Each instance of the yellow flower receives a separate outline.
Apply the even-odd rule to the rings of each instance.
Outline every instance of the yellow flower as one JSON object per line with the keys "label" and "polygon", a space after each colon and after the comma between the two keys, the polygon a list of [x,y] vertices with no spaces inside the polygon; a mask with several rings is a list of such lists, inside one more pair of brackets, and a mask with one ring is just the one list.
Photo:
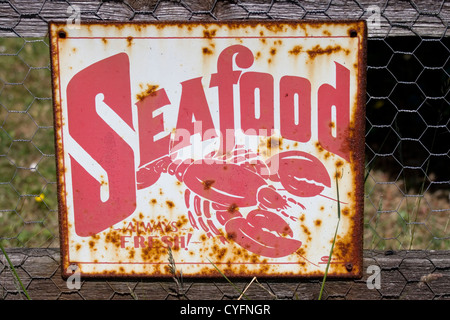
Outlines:
{"label": "yellow flower", "polygon": [[45,196],[42,192],[40,195],[35,197],[35,201],[38,202],[42,202],[44,200]]}

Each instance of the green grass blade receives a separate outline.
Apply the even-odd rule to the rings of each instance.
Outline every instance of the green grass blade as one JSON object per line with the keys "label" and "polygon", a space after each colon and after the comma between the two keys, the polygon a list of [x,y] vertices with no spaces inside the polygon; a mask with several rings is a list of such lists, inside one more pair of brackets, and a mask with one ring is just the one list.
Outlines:
{"label": "green grass blade", "polygon": [[248,300],[250,299],[240,290],[239,289],[223,272],[211,261],[210,262],[209,258],[206,258],[214,267],[233,287],[238,293]]}
{"label": "green grass blade", "polygon": [[18,281],[22,289],[28,300],[31,300],[30,296],[29,296],[27,291],[24,286],[13,265],[3,246],[0,240],[0,248],[6,259],[9,265],[11,270]]}
{"label": "green grass blade", "polygon": [[341,213],[340,205],[339,192],[338,181],[338,177],[336,173],[336,180],[337,200],[337,211],[338,219],[335,231],[334,237],[330,251],[325,271],[318,299],[321,300],[328,272],[333,253],[334,247],[336,241],[339,225]]}

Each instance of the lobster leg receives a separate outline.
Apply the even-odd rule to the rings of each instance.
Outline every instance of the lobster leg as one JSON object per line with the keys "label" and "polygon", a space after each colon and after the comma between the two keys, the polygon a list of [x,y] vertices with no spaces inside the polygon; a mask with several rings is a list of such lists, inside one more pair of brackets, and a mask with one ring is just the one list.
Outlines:
{"label": "lobster leg", "polygon": [[[208,237],[219,236],[219,240],[224,244],[228,241],[225,238],[221,233],[217,227],[216,227],[211,219],[210,206],[210,202],[207,200],[202,200],[199,196],[195,195],[194,198],[194,210],[196,217],[193,215],[189,218],[193,220],[196,228],[197,224],[195,221],[197,221],[199,226],[205,231]],[[190,192],[187,188],[186,194],[190,195]],[[187,200],[187,206],[189,203]],[[204,217],[206,219],[206,223],[205,221]]]}

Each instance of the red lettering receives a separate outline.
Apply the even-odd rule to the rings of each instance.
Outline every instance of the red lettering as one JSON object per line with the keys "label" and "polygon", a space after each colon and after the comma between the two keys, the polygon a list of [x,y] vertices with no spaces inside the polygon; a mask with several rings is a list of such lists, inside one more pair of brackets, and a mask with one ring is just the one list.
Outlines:
{"label": "red lettering", "polygon": [[[132,115],[129,63],[127,54],[121,53],[93,64],[75,75],[67,86],[68,133],[81,148],[76,150],[69,150],[72,178],[76,233],[80,236],[88,236],[98,233],[130,216],[136,208],[136,175],[141,178],[140,171],[136,172],[133,147],[129,137],[134,135]],[[238,107],[233,105],[235,84],[239,89],[240,127],[246,134],[271,135],[275,125],[274,117],[276,85],[272,74],[250,71],[234,70],[235,67],[242,69],[250,68],[255,60],[251,50],[241,45],[233,45],[223,50],[218,57],[217,72],[211,75],[210,88],[217,87],[219,113],[220,141],[219,153],[226,154],[235,148],[235,117]],[[175,142],[170,152],[170,134],[155,140],[155,136],[164,131],[164,114],[153,116],[154,111],[171,104],[165,89],[157,90],[136,103],[139,129],[139,166],[149,177],[140,188],[148,187],[158,180],[162,171],[154,172],[144,166],[190,143],[190,135],[201,134],[204,140],[217,137],[214,125],[202,83],[202,76],[181,82],[181,93]],[[350,115],[350,70],[335,61],[335,85],[322,84],[317,91],[318,139],[323,148],[349,161],[350,154],[348,142]],[[285,138],[304,143],[311,140],[312,132],[311,108],[312,86],[308,79],[295,76],[283,76],[279,81],[280,133]],[[172,232],[178,231],[175,223],[166,224],[147,223],[142,225],[144,232],[158,230],[163,233],[171,228]],[[169,246],[184,247],[184,238],[164,236],[161,241]],[[96,166],[107,172],[105,177],[95,177],[88,165],[93,160]],[[112,124],[108,117],[96,109],[101,102],[101,107],[112,114],[118,124]],[[134,237],[134,245],[142,248],[145,237]],[[129,222],[127,230],[136,231],[139,226]],[[101,188],[106,185],[109,191],[106,198]],[[121,248],[127,244],[128,238],[121,238]],[[85,151],[90,157],[81,158]]]}
{"label": "red lettering", "polygon": [[[101,181],[93,177],[78,161],[83,161],[74,154],[70,154],[73,189],[73,201],[75,220],[75,232],[82,237],[93,235],[124,219],[133,213],[136,207],[136,189],[134,155],[132,148],[96,113],[96,98],[99,94],[103,94],[103,102],[116,113],[125,124],[132,128],[131,90],[128,57],[125,53],[121,53],[93,64],[78,73],[72,78],[67,87],[67,98],[68,126],[70,135],[107,173],[107,177],[102,177]],[[103,183],[108,185],[109,193],[106,201],[101,200],[101,188]]]}
{"label": "red lettering", "polygon": [[150,234],[153,230],[153,226],[150,223],[150,222],[145,223],[147,224],[143,223],[142,222],[142,226],[143,228],[145,233],[150,232]]}
{"label": "red lettering", "polygon": [[241,77],[239,81],[240,87],[241,128],[246,133],[254,132],[255,134],[259,135],[263,132],[270,134],[274,128],[274,81],[272,75],[267,73],[251,72],[245,72]]}
{"label": "red lettering", "polygon": [[163,242],[166,246],[171,248],[173,247],[172,238],[173,237],[168,236],[164,236],[161,238],[161,242]]}
{"label": "red lettering", "polygon": [[170,134],[156,141],[154,137],[159,133],[164,131],[164,119],[162,114],[153,117],[153,112],[171,103],[164,89],[160,89],[147,96],[142,100],[136,103],[138,112],[139,134],[140,160],[140,167],[158,158],[168,154],[169,150]]}
{"label": "red lettering", "polygon": [[143,236],[134,236],[134,247],[137,248],[144,248],[145,246],[145,237]]}
{"label": "red lettering", "polygon": [[169,236],[165,236],[161,237],[161,241],[168,247],[172,248],[176,250],[181,248],[185,248],[185,238],[186,237],[177,235],[173,237]]}
{"label": "red lettering", "polygon": [[233,99],[234,95],[232,86],[238,82],[241,72],[237,70],[233,70],[233,59],[236,54],[235,62],[238,68],[248,68],[253,64],[254,58],[252,53],[247,47],[240,45],[233,45],[223,50],[218,57],[217,68],[217,73],[211,75],[210,87],[218,87],[219,111],[219,115],[221,138],[221,143],[219,149],[219,153],[225,154],[230,151],[235,147],[235,139],[234,135],[227,135],[226,130],[234,131],[234,106]]}
{"label": "red lettering", "polygon": [[148,242],[147,245],[150,249],[151,248],[153,247],[153,239],[156,238],[152,236],[148,236],[147,239]]}
{"label": "red lettering", "polygon": [[285,138],[300,142],[308,142],[311,137],[311,84],[307,79],[293,76],[283,76],[280,81],[280,133]]}
{"label": "red lettering", "polygon": [[350,81],[350,71],[340,64],[335,62],[336,68],[336,87],[326,84],[321,85],[318,91],[318,136],[321,146],[325,149],[340,156],[349,162],[350,156],[350,147],[347,142],[348,134],[348,129],[350,120],[349,107]]}
{"label": "red lettering", "polygon": [[127,241],[128,243],[128,238],[131,238],[131,236],[121,236],[121,248],[125,248],[126,246]]}
{"label": "red lettering", "polygon": [[127,226],[126,230],[131,231],[135,231],[135,227],[133,223],[134,222],[129,222],[128,226]]}
{"label": "red lettering", "polygon": [[172,221],[170,224],[172,227],[172,232],[177,232],[178,230],[177,222],[176,221]]}
{"label": "red lettering", "polygon": [[154,231],[155,230],[159,230],[160,232],[164,232],[164,229],[160,222],[157,223],[155,222],[152,223],[148,222],[145,224],[146,223],[142,223],[142,225],[144,229],[145,232],[149,232],[150,233]]}
{"label": "red lettering", "polygon": [[[206,99],[201,80],[203,78],[199,77],[181,83],[182,87],[182,91],[177,122],[177,131],[174,141],[180,141],[174,145],[171,151],[175,151],[183,147],[190,145],[190,141],[185,141],[188,135],[181,134],[178,130],[183,128],[189,132],[189,136],[199,133],[203,136],[207,130],[214,130],[214,126],[208,104]],[[215,134],[208,137],[210,139],[215,137]]]}
{"label": "red lettering", "polygon": [[173,247],[175,250],[181,248],[185,248],[185,240],[184,236],[179,237],[181,236],[175,235],[177,236],[173,237]]}

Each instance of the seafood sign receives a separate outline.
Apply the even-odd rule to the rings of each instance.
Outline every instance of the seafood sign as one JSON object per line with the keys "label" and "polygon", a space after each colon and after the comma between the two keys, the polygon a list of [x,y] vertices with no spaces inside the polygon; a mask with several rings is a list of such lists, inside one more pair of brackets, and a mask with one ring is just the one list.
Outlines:
{"label": "seafood sign", "polygon": [[64,275],[69,276],[75,265],[85,277],[171,277],[168,258],[170,254],[184,276],[211,277],[220,276],[216,267],[229,276],[321,277],[329,265],[328,277],[358,277],[362,275],[362,209],[363,205],[365,58],[366,27],[363,21],[331,22],[253,22],[241,23],[92,23],[70,28],[60,23],[50,24],[58,180],[61,249]]}

